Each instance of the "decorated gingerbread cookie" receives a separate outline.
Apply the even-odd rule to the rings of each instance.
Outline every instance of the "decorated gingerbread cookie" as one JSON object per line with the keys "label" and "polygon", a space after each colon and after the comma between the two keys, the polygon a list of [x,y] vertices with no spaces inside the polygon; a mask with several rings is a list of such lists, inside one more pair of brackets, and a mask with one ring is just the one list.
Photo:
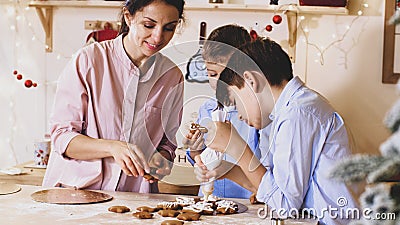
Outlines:
{"label": "decorated gingerbread cookie", "polygon": [[181,209],[181,207],[179,203],[177,202],[167,201],[163,201],[165,202],[161,202],[157,204],[157,208],[164,209],[171,209],[176,210]]}
{"label": "decorated gingerbread cookie", "polygon": [[207,128],[200,125],[201,124],[191,123],[190,130],[189,128],[190,133],[194,134],[197,131],[195,130],[199,130],[202,133],[207,133],[208,131],[208,129]]}
{"label": "decorated gingerbread cookie", "polygon": [[223,214],[233,214],[238,212],[238,206],[235,202],[228,200],[219,200],[221,201],[217,201],[216,204],[217,208],[216,209],[217,212]]}

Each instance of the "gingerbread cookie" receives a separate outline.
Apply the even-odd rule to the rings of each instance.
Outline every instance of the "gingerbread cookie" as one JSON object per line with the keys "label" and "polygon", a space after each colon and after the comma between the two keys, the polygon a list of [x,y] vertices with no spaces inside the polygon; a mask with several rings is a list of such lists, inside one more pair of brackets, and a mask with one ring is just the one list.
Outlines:
{"label": "gingerbread cookie", "polygon": [[210,203],[201,201],[194,204],[187,206],[182,209],[182,212],[188,212],[201,214],[206,215],[213,215],[214,211],[213,206],[214,208],[214,203]]}
{"label": "gingerbread cookie", "polygon": [[190,133],[194,134],[197,131],[195,130],[199,130],[202,133],[207,133],[208,131],[208,129],[207,128],[200,125],[201,124],[191,123],[190,130],[189,128]]}
{"label": "gingerbread cookie", "polygon": [[[208,200],[207,198],[207,202],[215,203],[216,202],[222,199],[220,199],[220,198],[214,195],[209,195]],[[200,200],[200,201],[204,201],[204,197],[203,196]]]}
{"label": "gingerbread cookie", "polygon": [[179,203],[177,202],[171,202],[163,201],[165,202],[161,202],[157,204],[157,208],[164,209],[171,209],[176,210],[181,209],[181,207]]}
{"label": "gingerbread cookie", "polygon": [[238,209],[238,205],[235,202],[227,200],[221,200],[217,202],[216,203],[217,208],[216,209],[217,213],[226,214],[232,214],[237,213]]}
{"label": "gingerbread cookie", "polygon": [[250,196],[249,200],[251,204],[265,204],[263,203],[258,201],[256,197],[256,193],[254,193]]}
{"label": "gingerbread cookie", "polygon": [[185,212],[180,213],[177,217],[177,219],[187,221],[195,221],[199,220],[199,219],[201,215],[197,213]]}
{"label": "gingerbread cookie", "polygon": [[162,222],[161,225],[183,225],[184,223],[183,221],[177,220],[166,220]]}
{"label": "gingerbread cookie", "polygon": [[168,209],[164,209],[159,211],[158,210],[158,214],[162,216],[163,217],[177,217],[175,216],[179,215],[180,212],[176,210]]}
{"label": "gingerbread cookie", "polygon": [[153,214],[145,211],[142,212],[141,210],[140,212],[136,212],[132,214],[134,216],[140,219],[149,219],[153,218]]}
{"label": "gingerbread cookie", "polygon": [[200,198],[184,197],[176,197],[176,203],[177,201],[179,205],[183,207],[185,206],[192,205],[200,201]]}
{"label": "gingerbread cookie", "polygon": [[144,212],[155,212],[159,210],[158,208],[154,208],[146,206],[141,206],[137,208],[136,209],[136,210]]}
{"label": "gingerbread cookie", "polygon": [[131,211],[129,210],[131,209],[125,206],[112,206],[108,208],[108,211],[118,213],[123,213]]}

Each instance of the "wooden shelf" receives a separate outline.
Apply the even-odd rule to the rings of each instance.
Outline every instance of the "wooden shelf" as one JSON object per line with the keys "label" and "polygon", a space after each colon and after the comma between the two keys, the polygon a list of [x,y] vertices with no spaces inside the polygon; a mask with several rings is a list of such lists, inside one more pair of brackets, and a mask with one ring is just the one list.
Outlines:
{"label": "wooden shelf", "polygon": [[[348,14],[347,8],[343,7],[331,7],[309,6],[298,6],[294,5],[288,6],[256,5],[234,4],[197,4],[193,4],[187,3],[185,6],[185,10],[212,10],[243,11],[261,11],[266,12],[281,11],[285,10],[294,11],[298,13],[311,14],[321,14],[340,15],[344,15]],[[123,1],[92,1],[31,1],[29,5],[31,7],[79,7],[102,8],[119,8],[123,5]]]}
{"label": "wooden shelf", "polygon": [[[308,6],[286,5],[275,6],[271,5],[255,5],[233,4],[185,4],[185,10],[190,11],[190,10],[203,11],[220,11],[261,12],[281,12],[285,11],[287,17],[289,34],[288,37],[289,47],[288,52],[294,62],[295,57],[294,57],[297,33],[297,17],[302,14],[335,15],[348,15],[348,10],[344,7],[328,7]],[[53,42],[52,38],[53,14],[53,8],[58,7],[68,7],[91,8],[121,8],[124,2],[125,1],[92,1],[31,1],[29,4],[30,7],[35,7],[46,35],[46,52],[52,52],[52,46]]]}
{"label": "wooden shelf", "polygon": [[39,8],[46,7],[79,7],[100,8],[119,8],[123,5],[123,1],[85,1],[71,0],[73,1],[31,1],[29,4],[30,7],[41,7]]}

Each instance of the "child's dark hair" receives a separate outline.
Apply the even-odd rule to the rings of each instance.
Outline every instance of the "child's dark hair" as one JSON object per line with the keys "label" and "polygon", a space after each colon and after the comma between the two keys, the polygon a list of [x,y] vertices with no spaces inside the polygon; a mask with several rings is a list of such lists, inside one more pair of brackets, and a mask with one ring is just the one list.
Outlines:
{"label": "child's dark hair", "polygon": [[[180,20],[181,19],[183,19],[183,13],[185,1],[183,0],[128,0],[124,3],[124,7],[128,10],[131,15],[133,15],[138,11],[142,10],[145,7],[156,1],[165,2],[166,4],[174,6],[178,11]],[[124,16],[124,11],[122,10],[120,17],[121,27],[119,31],[119,34],[125,33],[129,31],[129,28],[125,21]]]}
{"label": "child's dark hair", "polygon": [[251,38],[248,32],[244,27],[238,25],[232,24],[228,24],[230,25],[225,25],[217,28],[212,31],[209,35],[207,39],[204,43],[202,56],[204,60],[213,62],[218,63],[226,63],[232,54],[235,49],[248,42],[252,39]]}
{"label": "child's dark hair", "polygon": [[243,88],[245,84],[242,76],[245,71],[256,71],[264,75],[268,82],[272,86],[280,86],[285,81],[290,81],[293,77],[292,65],[288,54],[284,51],[280,45],[268,38],[259,38],[251,42],[240,47],[238,51],[234,52],[230,59],[228,64],[222,73],[221,73],[219,81],[217,85],[217,99],[223,103],[229,102],[227,86],[235,86],[239,88]]}

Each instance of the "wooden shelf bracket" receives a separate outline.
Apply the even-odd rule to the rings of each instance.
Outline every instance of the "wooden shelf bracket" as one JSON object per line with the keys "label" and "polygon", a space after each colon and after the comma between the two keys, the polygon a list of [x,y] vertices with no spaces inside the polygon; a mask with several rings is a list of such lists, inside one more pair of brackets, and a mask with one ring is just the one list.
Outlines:
{"label": "wooden shelf bracket", "polygon": [[53,48],[53,7],[36,7],[36,11],[39,17],[43,28],[45,32],[46,40],[45,39],[46,48],[46,52],[52,52]]}
{"label": "wooden shelf bracket", "polygon": [[297,36],[297,13],[292,11],[287,11],[286,13],[288,28],[288,45],[289,43],[288,50],[288,55],[289,55],[292,62],[293,64],[295,61],[296,48]]}

